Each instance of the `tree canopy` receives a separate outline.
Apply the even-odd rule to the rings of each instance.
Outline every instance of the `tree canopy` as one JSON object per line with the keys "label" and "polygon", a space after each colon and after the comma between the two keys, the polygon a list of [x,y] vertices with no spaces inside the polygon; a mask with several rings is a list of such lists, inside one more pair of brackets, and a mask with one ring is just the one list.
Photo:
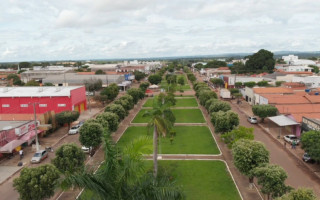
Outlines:
{"label": "tree canopy", "polygon": [[256,105],[252,106],[252,110],[253,114],[260,117],[262,122],[264,121],[264,118],[274,116],[278,115],[277,114],[277,110],[278,112],[277,108],[271,105],[267,104],[268,105]]}
{"label": "tree canopy", "polygon": [[217,101],[213,102],[209,108],[209,113],[221,111],[227,112],[225,111],[231,110],[231,107],[229,103],[222,101]]}
{"label": "tree canopy", "polygon": [[147,92],[146,91],[148,88],[150,84],[151,83],[145,82],[144,82],[140,84],[139,87],[143,92]]}
{"label": "tree canopy", "polygon": [[133,97],[133,101],[135,105],[139,100],[144,98],[145,94],[140,88],[129,88],[131,89],[127,90],[127,94],[128,94]]}
{"label": "tree canopy", "polygon": [[85,84],[86,91],[90,91],[91,92],[99,90],[102,88],[102,80],[100,79],[96,79],[90,78],[92,79],[84,80],[84,86]]}
{"label": "tree canopy", "polygon": [[276,198],[276,200],[316,200],[317,198],[312,189],[304,188],[299,188],[295,190],[293,190],[287,194],[284,195],[279,198]]}
{"label": "tree canopy", "polygon": [[133,71],[135,72],[133,73],[135,77],[135,80],[139,81],[147,76],[145,73],[141,72],[136,70],[137,71]]}
{"label": "tree canopy", "polygon": [[108,105],[105,109],[105,112],[110,112],[114,113],[119,117],[119,121],[120,121],[125,118],[127,114],[125,109],[124,109],[122,105],[118,104],[112,104]]}
{"label": "tree canopy", "polygon": [[233,144],[232,148],[232,152],[235,166],[241,173],[249,177],[250,184],[253,180],[254,174],[254,169],[259,166],[266,163],[269,163],[269,153],[263,143],[257,141],[241,139],[239,140]]}
{"label": "tree canopy", "polygon": [[60,178],[59,171],[52,165],[45,164],[47,165],[42,165],[38,167],[32,168],[27,167],[23,168],[18,178],[14,179],[13,184],[14,188],[18,191],[21,200],[41,200],[49,198],[54,195],[54,191],[58,183],[58,179]]}
{"label": "tree canopy", "polygon": [[310,157],[316,161],[320,162],[320,150],[319,146],[320,142],[320,131],[309,131],[307,132],[302,134],[301,139],[302,148],[308,153]]}
{"label": "tree canopy", "polygon": [[27,82],[24,86],[40,86],[40,83],[34,80],[31,80]]}
{"label": "tree canopy", "polygon": [[70,128],[70,124],[78,119],[80,114],[78,113],[80,112],[74,111],[64,111],[62,112],[61,112],[55,115],[55,118],[58,124],[62,125],[67,123]]}
{"label": "tree canopy", "polygon": [[239,125],[239,119],[238,114],[230,110],[226,112],[220,111],[211,113],[211,121],[214,126],[216,134],[217,133],[223,133],[228,132],[232,130]]}
{"label": "tree canopy", "polygon": [[65,144],[59,147],[55,152],[56,157],[51,161],[54,166],[56,166],[57,169],[63,173],[70,174],[75,173],[73,172],[80,171],[84,166],[85,156],[82,150],[75,144],[73,143],[69,143],[71,144]]}
{"label": "tree canopy", "polygon": [[275,64],[275,60],[273,57],[273,53],[267,50],[261,49],[256,53],[250,56],[248,56],[248,60],[246,61],[245,65],[247,72],[272,72],[274,68]]}
{"label": "tree canopy", "polygon": [[98,75],[104,74],[106,73],[102,70],[100,69],[96,71],[95,74]]}
{"label": "tree canopy", "polygon": [[244,86],[251,88],[255,86],[256,84],[256,82],[252,81],[248,82],[246,82],[245,81]]}
{"label": "tree canopy", "polygon": [[224,81],[222,79],[218,78],[212,78],[211,77],[210,82],[214,84],[215,87],[222,87],[224,85]]}
{"label": "tree canopy", "polygon": [[207,68],[211,68],[226,67],[227,65],[227,63],[225,61],[213,60],[211,61],[210,61],[203,67]]}
{"label": "tree canopy", "polygon": [[102,90],[101,95],[103,95],[107,96],[108,100],[112,100],[111,101],[115,99],[119,93],[119,89],[117,84],[115,83],[110,84],[109,86]]}
{"label": "tree canopy", "polygon": [[254,129],[252,128],[248,128],[243,126],[239,126],[237,129],[233,129],[232,131],[222,134],[221,137],[226,144],[227,144],[229,148],[232,148],[232,145],[237,141],[241,139],[253,140],[254,139],[254,135],[253,133]]}
{"label": "tree canopy", "polygon": [[85,122],[80,129],[79,132],[80,133],[79,140],[82,145],[88,147],[88,148],[90,147],[94,148],[101,144],[102,141],[103,129],[101,125],[97,123],[93,122]]}
{"label": "tree canopy", "polygon": [[117,130],[118,128],[119,122],[119,118],[117,114],[110,112],[105,112],[100,114],[95,118],[98,120],[102,120],[107,122],[108,124],[108,130],[111,132],[113,132]]}
{"label": "tree canopy", "polygon": [[152,84],[155,84],[156,85],[160,83],[162,79],[162,77],[158,74],[153,74],[155,75],[151,75],[148,77],[148,81]]}

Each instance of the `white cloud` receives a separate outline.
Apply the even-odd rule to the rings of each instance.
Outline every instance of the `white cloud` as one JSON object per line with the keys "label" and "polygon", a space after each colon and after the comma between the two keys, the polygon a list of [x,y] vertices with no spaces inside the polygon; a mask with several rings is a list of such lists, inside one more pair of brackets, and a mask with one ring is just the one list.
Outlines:
{"label": "white cloud", "polygon": [[285,0],[223,0],[186,0],[182,2],[178,0],[165,1],[157,0],[123,0],[119,1],[109,0],[64,0],[47,1],[31,0],[27,1],[7,0],[2,0],[0,4],[1,11],[0,16],[0,50],[1,54],[0,61],[75,59],[114,58],[137,57],[214,54],[234,52],[252,52],[262,48],[273,50],[319,50],[320,42],[318,35],[320,29],[317,25],[320,19],[320,1],[298,0],[293,1]]}

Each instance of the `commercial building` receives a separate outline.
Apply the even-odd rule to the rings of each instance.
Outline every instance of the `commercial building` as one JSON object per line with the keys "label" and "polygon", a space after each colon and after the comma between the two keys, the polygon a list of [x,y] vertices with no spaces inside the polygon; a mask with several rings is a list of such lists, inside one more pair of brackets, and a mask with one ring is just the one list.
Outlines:
{"label": "commercial building", "polygon": [[6,87],[0,89],[0,114],[6,115],[10,114],[33,114],[34,110],[32,105],[35,103],[37,113],[42,114],[51,111],[58,113],[67,110],[73,110],[81,112],[85,110],[87,106],[85,88],[84,86],[78,87],[72,87]]}

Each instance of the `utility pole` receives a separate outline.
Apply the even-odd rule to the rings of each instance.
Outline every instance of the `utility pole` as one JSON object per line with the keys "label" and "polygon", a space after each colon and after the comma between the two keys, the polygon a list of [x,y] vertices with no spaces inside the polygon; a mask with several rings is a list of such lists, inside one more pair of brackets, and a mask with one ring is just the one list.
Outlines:
{"label": "utility pole", "polygon": [[31,103],[33,104],[34,114],[34,123],[35,127],[36,141],[36,151],[39,151],[39,146],[38,137],[37,128],[36,113],[36,104],[40,104],[38,103]]}
{"label": "utility pole", "polygon": [[64,86],[66,86],[66,74],[65,73],[67,72],[64,72]]}

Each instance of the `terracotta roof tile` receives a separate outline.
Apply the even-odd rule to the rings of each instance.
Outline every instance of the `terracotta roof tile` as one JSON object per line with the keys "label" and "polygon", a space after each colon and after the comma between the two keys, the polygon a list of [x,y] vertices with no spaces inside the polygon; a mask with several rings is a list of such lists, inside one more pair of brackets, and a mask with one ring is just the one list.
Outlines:
{"label": "terracotta roof tile", "polygon": [[297,95],[281,95],[277,94],[279,95],[260,95],[268,99],[268,103],[271,104],[308,104],[311,102],[308,99],[303,96]]}
{"label": "terracotta roof tile", "polygon": [[293,114],[310,113],[320,113],[320,104],[296,104],[290,105],[287,104],[283,105],[276,105],[274,106],[278,109],[279,113],[284,114]]}
{"label": "terracotta roof tile", "polygon": [[275,87],[267,87],[265,88],[253,88],[254,93],[261,94],[283,94],[287,93],[288,94],[293,93],[293,90],[289,88]]}
{"label": "terracotta roof tile", "polygon": [[320,118],[320,113],[300,113],[298,114],[292,114],[292,115],[296,121],[296,122],[301,123],[302,121],[302,117],[313,118]]}

